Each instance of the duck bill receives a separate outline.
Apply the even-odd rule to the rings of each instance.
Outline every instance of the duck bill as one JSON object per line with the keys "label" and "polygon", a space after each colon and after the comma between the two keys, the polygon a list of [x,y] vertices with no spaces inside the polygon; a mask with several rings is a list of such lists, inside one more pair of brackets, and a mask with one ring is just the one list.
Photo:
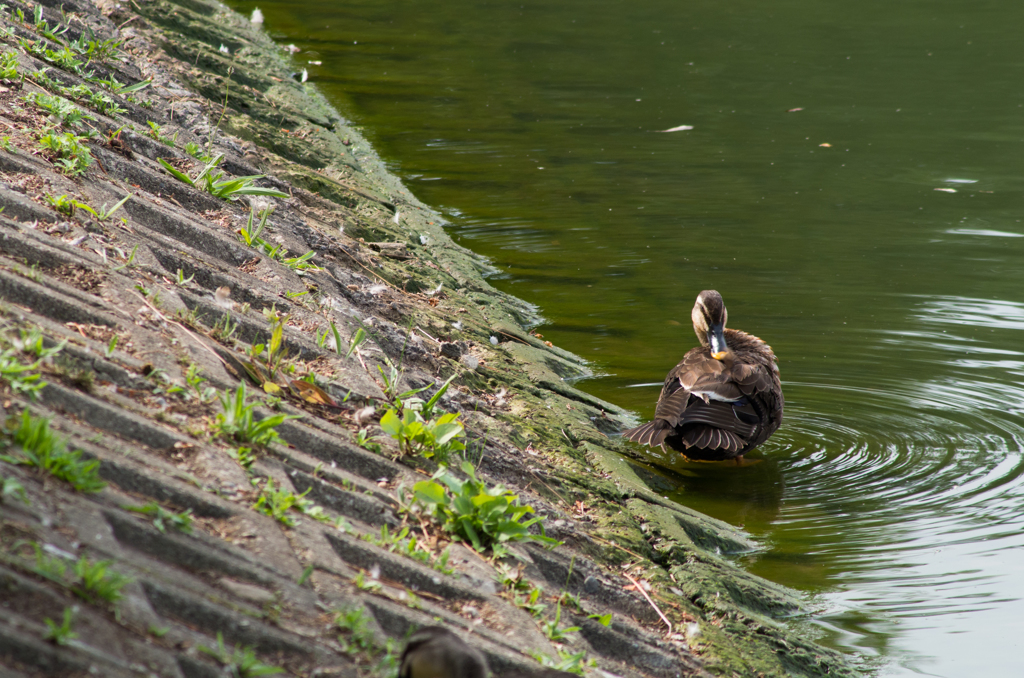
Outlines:
{"label": "duck bill", "polygon": [[729,349],[726,343],[724,335],[724,325],[715,325],[709,328],[708,336],[710,345],[711,357],[717,360],[722,360],[729,354]]}

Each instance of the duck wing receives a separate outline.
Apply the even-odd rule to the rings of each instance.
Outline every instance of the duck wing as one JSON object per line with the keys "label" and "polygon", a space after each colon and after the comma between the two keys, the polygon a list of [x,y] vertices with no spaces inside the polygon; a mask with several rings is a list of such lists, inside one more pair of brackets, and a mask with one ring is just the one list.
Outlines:
{"label": "duck wing", "polygon": [[[778,371],[772,359],[748,362],[742,358],[719,360],[712,358],[706,348],[699,347],[689,351],[683,359],[666,377],[653,421],[622,433],[627,440],[655,446],[662,444],[668,436],[678,437],[686,448],[719,449],[724,452],[740,452],[755,438],[758,444],[779,425],[776,421],[767,431],[764,426],[766,413],[777,411],[781,422],[781,391],[778,387]],[[766,398],[773,402],[763,403]]]}

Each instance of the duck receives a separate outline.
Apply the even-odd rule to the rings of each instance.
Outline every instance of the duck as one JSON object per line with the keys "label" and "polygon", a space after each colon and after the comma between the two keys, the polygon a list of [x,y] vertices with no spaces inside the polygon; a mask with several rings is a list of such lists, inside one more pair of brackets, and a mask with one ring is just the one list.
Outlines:
{"label": "duck", "polygon": [[401,656],[399,664],[399,678],[484,678],[488,673],[487,663],[483,655],[450,630],[440,626],[427,626],[416,631],[409,638]]}
{"label": "duck", "polygon": [[640,444],[668,448],[693,461],[743,461],[743,456],[766,441],[782,424],[784,400],[776,357],[770,346],[758,337],[739,330],[726,328],[728,314],[722,295],[716,290],[704,290],[697,296],[691,317],[700,346],[691,349],[667,375],[657,403],[654,420],[623,432],[623,438]]}
{"label": "duck", "polygon": [[485,658],[481,652],[467,644],[464,640],[447,628],[439,626],[427,626],[417,630],[410,636],[404,649],[399,664],[399,678],[484,678],[489,675],[493,678],[579,678],[574,674],[550,668],[528,670],[518,669],[490,675]]}

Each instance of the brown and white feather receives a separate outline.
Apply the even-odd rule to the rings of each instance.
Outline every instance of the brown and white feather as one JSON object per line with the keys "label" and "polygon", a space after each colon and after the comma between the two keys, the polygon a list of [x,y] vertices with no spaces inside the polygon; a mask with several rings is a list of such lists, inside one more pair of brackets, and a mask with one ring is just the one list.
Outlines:
{"label": "brown and white feather", "polygon": [[729,350],[724,359],[713,358],[707,337],[708,327],[717,320],[723,324],[726,312],[718,292],[703,291],[693,311],[694,327],[702,345],[689,350],[679,364],[668,373],[661,392],[653,421],[622,433],[626,439],[642,444],[668,446],[694,459],[728,459],[744,454],[764,442],[781,424],[784,401],[776,358],[770,346],[757,337],[738,330],[725,328],[723,332]]}

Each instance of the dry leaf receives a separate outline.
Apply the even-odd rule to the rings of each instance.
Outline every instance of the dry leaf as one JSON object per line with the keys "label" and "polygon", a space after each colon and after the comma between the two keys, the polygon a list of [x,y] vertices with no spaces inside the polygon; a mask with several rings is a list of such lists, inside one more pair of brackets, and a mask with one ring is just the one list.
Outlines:
{"label": "dry leaf", "polygon": [[290,384],[293,389],[298,392],[299,396],[309,403],[332,406],[337,406],[337,403],[324,391],[314,384],[300,380],[293,380]]}

